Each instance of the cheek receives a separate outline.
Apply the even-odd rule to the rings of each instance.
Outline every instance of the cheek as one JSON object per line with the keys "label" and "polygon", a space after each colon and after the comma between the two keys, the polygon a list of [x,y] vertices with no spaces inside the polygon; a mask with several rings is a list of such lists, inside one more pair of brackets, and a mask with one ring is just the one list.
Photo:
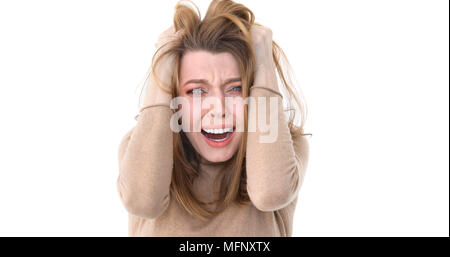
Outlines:
{"label": "cheek", "polygon": [[243,101],[237,101],[233,107],[233,115],[235,119],[236,131],[239,132],[243,132],[244,130],[244,121],[245,123],[244,117],[245,119],[244,114],[245,114],[244,109],[245,106]]}
{"label": "cheek", "polygon": [[191,132],[195,132],[194,125],[196,129],[200,129],[201,127],[201,118],[203,114],[201,112],[201,104],[195,103],[191,100],[183,106],[181,110],[181,114],[183,118],[183,119],[187,119],[189,122],[189,129]]}
{"label": "cheek", "polygon": [[200,124],[201,126],[201,120],[203,115],[201,107],[202,107],[201,102],[191,102],[191,106],[189,115],[190,115],[192,125],[193,124]]}
{"label": "cheek", "polygon": [[236,117],[243,117],[244,115],[244,107],[243,102],[238,102],[234,108],[234,110],[233,111]]}

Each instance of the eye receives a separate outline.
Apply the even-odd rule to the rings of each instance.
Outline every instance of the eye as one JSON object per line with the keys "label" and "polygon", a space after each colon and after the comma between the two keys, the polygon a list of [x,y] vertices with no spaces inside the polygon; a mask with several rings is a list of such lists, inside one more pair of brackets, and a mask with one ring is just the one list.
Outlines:
{"label": "eye", "polygon": [[234,87],[230,90],[237,92],[243,91],[242,90],[242,86],[237,86],[235,87]]}
{"label": "eye", "polygon": [[203,89],[201,88],[195,88],[190,90],[189,90],[185,93],[189,94],[193,94],[191,93],[195,94],[199,94],[203,93]]}

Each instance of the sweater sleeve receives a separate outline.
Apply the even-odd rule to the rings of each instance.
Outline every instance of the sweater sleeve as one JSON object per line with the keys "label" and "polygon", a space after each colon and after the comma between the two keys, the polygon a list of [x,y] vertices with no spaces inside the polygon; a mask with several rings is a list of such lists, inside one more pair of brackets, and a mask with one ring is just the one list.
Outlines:
{"label": "sweater sleeve", "polygon": [[170,186],[173,164],[173,137],[169,122],[170,118],[173,113],[169,106],[157,105],[143,108],[137,118],[137,123],[122,139],[119,146],[118,156],[119,166],[119,175],[117,181],[117,189],[121,200],[128,212],[134,215],[149,218],[155,218],[162,214],[168,206],[170,198]]}
{"label": "sweater sleeve", "polygon": [[[270,88],[262,86],[251,88],[250,96],[256,99],[266,101],[266,121],[270,120],[270,112],[279,114],[276,120],[278,124],[273,124],[278,129],[276,140],[272,140],[267,143],[261,143],[261,137],[267,136],[270,132],[262,133],[257,121],[256,132],[249,131],[247,139],[246,167],[247,173],[247,191],[254,206],[261,211],[273,211],[281,209],[287,206],[290,202],[294,200],[302,184],[306,169],[309,156],[309,145],[307,139],[303,136],[299,136],[293,139],[290,132],[283,108],[282,98],[279,93]],[[251,106],[250,104],[248,118],[249,122],[258,118],[257,111],[250,110]],[[274,98],[278,99],[277,109],[270,108],[270,98]]]}

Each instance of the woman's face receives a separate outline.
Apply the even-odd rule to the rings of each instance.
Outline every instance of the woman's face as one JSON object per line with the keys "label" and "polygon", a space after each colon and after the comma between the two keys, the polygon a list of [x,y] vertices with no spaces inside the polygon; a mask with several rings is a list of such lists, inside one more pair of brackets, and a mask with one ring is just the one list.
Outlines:
{"label": "woman's face", "polygon": [[[183,124],[183,128],[184,132],[196,151],[205,159],[211,162],[223,162],[229,160],[237,150],[242,136],[242,130],[240,126],[236,130],[237,122],[243,122],[243,112],[241,80],[238,64],[234,57],[229,53],[223,53],[215,54],[202,50],[197,51],[187,51],[183,56],[181,60],[180,73],[179,96],[184,98],[185,104],[181,104],[181,110],[182,120],[189,119],[189,124]],[[189,132],[186,131],[186,127],[189,127]]]}

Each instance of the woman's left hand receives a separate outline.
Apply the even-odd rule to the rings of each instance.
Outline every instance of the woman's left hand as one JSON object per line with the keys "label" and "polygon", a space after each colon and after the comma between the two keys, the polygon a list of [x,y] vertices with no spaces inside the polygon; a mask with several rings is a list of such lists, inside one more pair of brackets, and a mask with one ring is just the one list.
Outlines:
{"label": "woman's left hand", "polygon": [[270,28],[257,24],[255,24],[251,27],[250,32],[253,43],[253,47],[255,52],[256,64],[256,71],[254,85],[263,86],[278,90],[277,80],[275,70],[275,64],[273,60],[273,50],[272,31]]}

